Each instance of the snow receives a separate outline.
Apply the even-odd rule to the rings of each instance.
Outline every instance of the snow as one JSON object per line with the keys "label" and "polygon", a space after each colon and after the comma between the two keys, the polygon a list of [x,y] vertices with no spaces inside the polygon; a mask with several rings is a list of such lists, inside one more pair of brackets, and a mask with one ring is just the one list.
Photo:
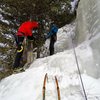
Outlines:
{"label": "snow", "polygon": [[75,10],[76,6],[78,2],[78,0],[75,0],[71,1],[71,12],[72,14]]}
{"label": "snow", "polygon": [[[5,20],[3,16],[0,14],[0,20],[5,23],[9,25],[9,21]],[[2,12],[6,14],[6,12],[4,12],[0,7],[0,12]]]}
{"label": "snow", "polygon": [[0,13],[0,20],[3,22],[8,24],[9,26],[9,23],[6,19],[5,21],[3,17]]}
{"label": "snow", "polygon": [[0,47],[8,47],[8,44],[6,43],[0,43]]}
{"label": "snow", "polygon": [[[55,43],[56,52],[57,53],[52,56],[50,56],[43,58],[38,59],[34,61],[31,65],[29,69],[28,69],[24,72],[18,74],[14,74],[0,81],[0,100],[42,100],[42,94],[43,82],[45,74],[47,73],[48,77],[48,80],[46,84],[46,100],[57,100],[57,91],[54,77],[57,76],[57,77],[59,84],[61,99],[62,100],[85,100],[84,95],[81,84],[78,71],[74,54],[72,47],[71,35],[74,36],[74,32],[73,32],[75,28],[75,24],[69,24],[71,25],[67,25],[59,30],[58,35],[58,39],[56,45]],[[90,59],[93,60],[92,56],[92,52],[90,47],[89,46],[88,41],[85,41],[85,42],[81,44],[77,47],[75,48],[76,54],[78,58],[79,67],[80,69],[83,82],[84,86],[88,99],[89,100],[100,100],[100,79],[97,79],[88,74],[87,70],[85,70],[82,66],[83,63],[89,64],[85,62]],[[46,43],[46,46],[48,46],[49,39]]]}

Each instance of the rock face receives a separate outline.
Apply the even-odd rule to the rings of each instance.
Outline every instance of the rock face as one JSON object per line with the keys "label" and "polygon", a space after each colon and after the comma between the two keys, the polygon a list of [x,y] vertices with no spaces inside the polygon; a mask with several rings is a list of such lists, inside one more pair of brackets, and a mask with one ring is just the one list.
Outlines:
{"label": "rock face", "polygon": [[[92,53],[93,61],[89,61],[88,59],[88,66],[84,64],[83,63],[83,67],[93,68],[91,69],[94,70],[94,73],[97,73],[97,75],[95,74],[98,79],[100,76],[100,0],[80,0],[79,5],[77,11],[77,19],[76,34],[75,40],[76,40],[77,45],[80,44],[85,41],[88,41],[89,45],[89,46],[91,49]],[[93,71],[91,72],[93,73]],[[94,64],[91,64],[92,63]]]}

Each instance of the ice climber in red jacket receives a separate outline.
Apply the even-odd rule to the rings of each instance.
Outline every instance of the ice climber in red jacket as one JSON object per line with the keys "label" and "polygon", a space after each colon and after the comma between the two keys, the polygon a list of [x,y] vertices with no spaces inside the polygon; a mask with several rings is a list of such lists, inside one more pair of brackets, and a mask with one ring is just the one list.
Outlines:
{"label": "ice climber in red jacket", "polygon": [[32,21],[27,21],[21,24],[19,28],[17,33],[16,34],[16,38],[15,38],[17,46],[17,52],[13,66],[13,69],[18,68],[20,64],[20,62],[23,52],[24,49],[23,46],[24,37],[26,37],[30,40],[33,40],[34,38],[32,32],[32,31],[37,29],[39,26],[38,22],[34,21],[30,20]]}

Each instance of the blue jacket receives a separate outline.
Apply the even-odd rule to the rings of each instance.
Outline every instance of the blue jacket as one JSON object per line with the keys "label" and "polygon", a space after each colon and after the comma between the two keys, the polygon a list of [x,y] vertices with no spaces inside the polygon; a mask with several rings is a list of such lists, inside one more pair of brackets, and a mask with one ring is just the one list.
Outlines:
{"label": "blue jacket", "polygon": [[58,27],[56,25],[52,25],[50,30],[51,31],[47,33],[46,39],[51,37],[53,35],[57,33],[58,31]]}

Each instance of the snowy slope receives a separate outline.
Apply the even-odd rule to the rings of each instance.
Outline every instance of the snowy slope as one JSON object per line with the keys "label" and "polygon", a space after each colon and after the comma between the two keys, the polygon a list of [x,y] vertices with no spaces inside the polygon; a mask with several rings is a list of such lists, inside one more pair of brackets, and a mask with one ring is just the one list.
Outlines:
{"label": "snowy slope", "polygon": [[[31,64],[30,68],[25,71],[25,72],[17,74],[14,74],[4,79],[0,82],[0,100],[42,100],[42,90],[44,77],[47,72],[48,75],[48,80],[46,88],[46,100],[57,100],[57,93],[56,86],[54,78],[56,75],[59,81],[59,84],[61,96],[61,100],[85,100],[84,95],[80,81],[79,75],[74,54],[72,47],[71,39],[70,36],[74,30],[75,26],[76,25],[71,24],[69,25],[67,25],[61,29],[59,29],[58,38],[58,40],[56,44],[55,45],[56,50],[56,54],[52,56],[49,56],[44,58],[38,59]],[[88,43],[86,40],[84,43],[75,48],[77,53],[80,70],[81,70],[83,83],[85,88],[88,99],[89,100],[100,100],[100,79],[93,78],[92,75],[88,74],[86,70],[82,67],[82,64],[86,62],[90,59],[93,60],[92,56],[92,52],[90,46],[89,48]],[[85,59],[84,62],[83,61],[83,59]]]}

